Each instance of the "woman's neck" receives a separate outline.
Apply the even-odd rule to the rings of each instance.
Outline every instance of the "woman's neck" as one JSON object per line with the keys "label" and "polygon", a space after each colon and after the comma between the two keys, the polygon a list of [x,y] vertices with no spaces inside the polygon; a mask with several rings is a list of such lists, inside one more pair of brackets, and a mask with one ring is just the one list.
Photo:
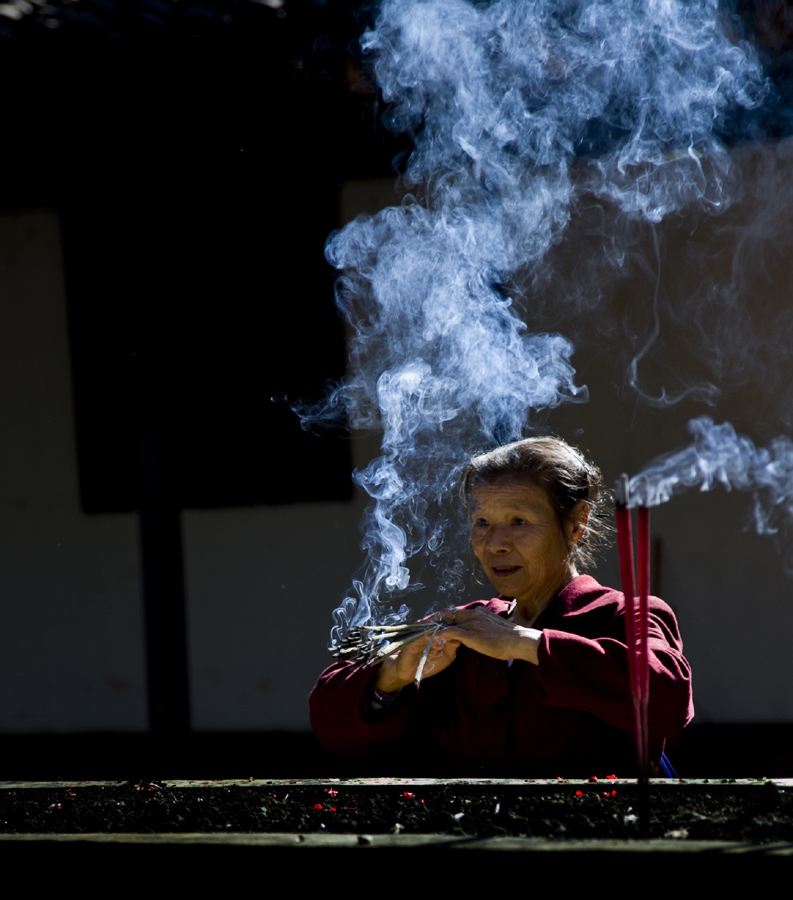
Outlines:
{"label": "woman's neck", "polygon": [[528,600],[515,599],[515,604],[509,616],[510,620],[522,627],[531,627],[541,614],[567,585],[579,574],[575,566],[571,565],[568,571],[568,576],[558,589],[549,596],[540,601],[533,598]]}

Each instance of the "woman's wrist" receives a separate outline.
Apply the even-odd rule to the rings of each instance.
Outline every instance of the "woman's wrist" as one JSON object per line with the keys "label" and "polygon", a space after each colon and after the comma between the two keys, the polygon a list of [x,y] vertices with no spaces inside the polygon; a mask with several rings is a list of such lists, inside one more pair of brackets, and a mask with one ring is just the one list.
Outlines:
{"label": "woman's wrist", "polygon": [[514,658],[521,659],[535,665],[539,665],[538,652],[542,637],[542,631],[537,629],[517,626],[516,631],[519,640]]}
{"label": "woman's wrist", "polygon": [[386,693],[374,686],[371,702],[371,710],[378,711],[387,709],[397,701],[401,692],[391,693]]}

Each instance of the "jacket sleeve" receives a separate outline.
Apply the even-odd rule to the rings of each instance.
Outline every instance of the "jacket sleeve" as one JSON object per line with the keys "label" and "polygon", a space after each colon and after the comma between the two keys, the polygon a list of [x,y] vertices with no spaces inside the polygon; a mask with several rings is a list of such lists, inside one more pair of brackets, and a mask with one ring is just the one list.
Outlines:
{"label": "jacket sleeve", "polygon": [[[623,730],[632,730],[634,721],[634,712],[629,683],[628,652],[624,636],[624,606],[616,617],[611,636],[592,638],[550,629],[544,630],[539,650],[539,664],[537,674],[545,703],[593,713],[606,722]],[[690,667],[682,652],[682,644],[673,611],[658,598],[650,598],[650,615],[648,637],[650,673],[650,687],[648,713],[650,735],[656,738],[671,738],[677,736],[693,716]]]}
{"label": "jacket sleeve", "polygon": [[[352,662],[341,662],[332,665],[323,672],[309,697],[310,721],[315,734],[328,750],[349,755],[363,755],[377,752],[405,737],[439,731],[448,716],[453,694],[453,682],[456,664],[432,678],[425,678],[419,691],[411,685],[403,689],[397,701],[387,709],[375,714],[370,709],[377,668],[365,669]],[[489,604],[483,600],[468,604],[465,608]]]}
{"label": "jacket sleeve", "polygon": [[369,710],[377,668],[367,670],[348,662],[333,664],[322,673],[309,698],[311,725],[316,735],[327,749],[337,753],[362,755],[375,752],[402,737],[408,730],[416,702],[416,691],[412,686],[404,689],[392,708],[374,714]]}

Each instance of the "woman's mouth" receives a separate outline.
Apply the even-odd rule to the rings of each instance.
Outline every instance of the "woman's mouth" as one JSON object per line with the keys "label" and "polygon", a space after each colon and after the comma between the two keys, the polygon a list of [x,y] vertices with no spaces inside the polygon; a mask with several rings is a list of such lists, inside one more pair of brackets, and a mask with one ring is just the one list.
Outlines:
{"label": "woman's mouth", "polygon": [[500,577],[507,577],[519,571],[520,567],[518,566],[502,566],[500,567],[491,567],[491,570],[495,576]]}

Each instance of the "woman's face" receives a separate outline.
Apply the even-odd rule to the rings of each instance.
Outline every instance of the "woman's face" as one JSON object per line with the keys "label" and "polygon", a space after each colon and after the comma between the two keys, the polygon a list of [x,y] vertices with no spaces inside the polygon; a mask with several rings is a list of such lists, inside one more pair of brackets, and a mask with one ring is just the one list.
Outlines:
{"label": "woman's face", "polygon": [[539,610],[559,592],[577,573],[570,559],[570,549],[584,534],[588,512],[586,502],[578,503],[562,530],[544,488],[515,477],[506,476],[490,483],[480,482],[474,486],[471,531],[472,549],[489,579],[501,595],[515,598],[525,610]]}

